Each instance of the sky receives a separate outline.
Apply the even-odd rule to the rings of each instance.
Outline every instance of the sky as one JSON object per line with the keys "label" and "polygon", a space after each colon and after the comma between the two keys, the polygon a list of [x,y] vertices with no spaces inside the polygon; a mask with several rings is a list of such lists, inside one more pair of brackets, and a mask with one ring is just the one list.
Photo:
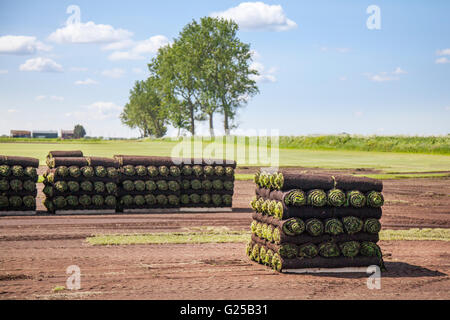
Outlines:
{"label": "sky", "polygon": [[[284,135],[331,134],[343,133],[371,135],[445,135],[450,133],[450,1],[323,1],[267,1],[259,2],[195,0],[189,1],[101,1],[48,1],[0,0],[0,134],[9,134],[11,129],[50,130],[71,129],[77,123],[83,124],[89,136],[122,137],[137,137],[139,133],[122,125],[119,116],[135,81],[148,77],[147,65],[159,48],[171,42],[185,25],[204,16],[217,16],[232,19],[239,24],[238,38],[250,45],[253,52],[252,67],[261,73],[256,79],[260,93],[238,112],[236,134],[251,134],[274,130]],[[215,117],[216,134],[223,133],[223,122],[219,115]],[[199,125],[199,134],[209,134],[206,122]],[[168,135],[176,135],[176,129],[169,128]]]}

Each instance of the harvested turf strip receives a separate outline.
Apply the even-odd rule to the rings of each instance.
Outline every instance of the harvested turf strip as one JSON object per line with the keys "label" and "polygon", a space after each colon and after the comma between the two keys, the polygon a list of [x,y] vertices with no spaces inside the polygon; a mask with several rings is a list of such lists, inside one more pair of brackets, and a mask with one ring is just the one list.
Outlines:
{"label": "harvested turf strip", "polygon": [[166,157],[150,156],[140,156],[118,155],[114,155],[114,157],[118,162],[120,166],[131,165],[136,166],[134,165],[155,166],[171,166],[176,165],[174,166],[180,165],[181,159],[177,158]]}
{"label": "harvested turf strip", "polygon": [[383,185],[381,180],[371,178],[363,177],[357,177],[345,175],[338,175],[334,177],[335,185],[334,187],[339,189],[346,190],[358,190],[362,192],[376,191],[381,192],[383,188]]}
{"label": "harvested turf strip", "polygon": [[35,158],[26,157],[14,156],[8,156],[0,155],[0,165],[6,165],[10,166],[19,165],[23,167],[29,167],[38,168],[39,166],[39,160]]}
{"label": "harvested turf strip", "polygon": [[86,158],[90,166],[102,166],[106,167],[119,168],[119,162],[115,159],[108,158],[102,157],[88,157]]}
{"label": "harvested turf strip", "polygon": [[369,218],[365,220],[363,230],[364,228],[364,232],[370,233],[373,234],[377,234],[380,232],[381,228],[381,224],[378,219],[370,218]]}
{"label": "harvested turf strip", "polygon": [[330,176],[313,174],[297,174],[281,171],[282,181],[279,188],[281,190],[299,189],[306,190],[317,189],[321,189],[328,190],[334,188],[334,180]]}
{"label": "harvested turf strip", "polygon": [[83,157],[83,152],[79,150],[74,150],[72,151],[49,151],[47,158],[60,157]]}
{"label": "harvested turf strip", "polygon": [[87,158],[81,157],[55,157],[57,158],[53,158],[49,159],[48,167],[53,168],[61,166],[68,166],[66,167],[73,166],[83,167],[89,165]]}

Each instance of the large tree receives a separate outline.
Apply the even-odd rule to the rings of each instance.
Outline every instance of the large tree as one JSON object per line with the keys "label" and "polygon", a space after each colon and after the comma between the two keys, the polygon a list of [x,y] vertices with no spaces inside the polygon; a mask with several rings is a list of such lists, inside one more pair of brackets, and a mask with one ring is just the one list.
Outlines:
{"label": "large tree", "polygon": [[129,101],[125,106],[120,116],[122,123],[132,128],[138,128],[140,131],[143,137],[153,136],[156,137],[161,137],[165,135],[167,131],[166,123],[167,124],[168,111],[162,102],[162,96],[160,90],[159,80],[154,77],[150,77],[144,81],[136,81],[134,86],[130,93]]}
{"label": "large tree", "polygon": [[172,125],[180,129],[187,129],[195,136],[195,121],[208,119],[211,135],[214,135],[214,114],[218,112],[222,113],[224,117],[224,129],[228,135],[238,108],[244,105],[249,97],[257,93],[258,89],[251,75],[257,75],[257,71],[250,69],[251,57],[250,46],[240,41],[237,37],[238,26],[235,22],[223,19],[204,17],[199,22],[193,21],[184,27],[172,45],[161,48],[156,56],[149,65],[149,69],[153,77],[158,79],[164,96],[163,101],[169,111]]}
{"label": "large tree", "polygon": [[74,126],[74,138],[77,139],[83,138],[86,134],[86,132],[83,126],[79,124],[78,124]]}

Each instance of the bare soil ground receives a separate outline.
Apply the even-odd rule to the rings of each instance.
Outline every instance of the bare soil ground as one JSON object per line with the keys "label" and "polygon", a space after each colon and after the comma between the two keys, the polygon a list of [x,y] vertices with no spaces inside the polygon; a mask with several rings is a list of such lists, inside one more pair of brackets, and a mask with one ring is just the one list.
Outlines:
{"label": "bare soil ground", "polygon": [[[280,274],[249,261],[245,254],[245,244],[234,244],[91,246],[84,240],[87,236],[98,234],[178,231],[201,226],[225,226],[234,230],[248,229],[251,219],[248,203],[253,195],[254,185],[249,181],[236,181],[233,212],[228,213],[112,215],[94,216],[52,216],[42,213],[33,217],[0,217],[0,299],[278,299],[450,299],[450,242],[438,241],[381,241],[380,245],[385,256],[387,271],[382,274],[381,290],[369,290],[366,285],[367,278],[366,274],[338,274],[304,275]],[[450,227],[450,179],[446,178],[423,179],[385,180],[384,185],[385,204],[382,219],[383,228]],[[67,277],[66,268],[71,265],[78,265],[81,270],[81,290],[67,291],[52,292],[56,286],[65,286]]]}

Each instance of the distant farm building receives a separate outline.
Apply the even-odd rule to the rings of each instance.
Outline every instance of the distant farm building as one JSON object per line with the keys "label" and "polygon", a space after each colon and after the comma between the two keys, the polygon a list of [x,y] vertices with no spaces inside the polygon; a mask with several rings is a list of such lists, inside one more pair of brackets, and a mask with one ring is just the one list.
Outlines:
{"label": "distant farm building", "polygon": [[19,130],[11,130],[10,132],[10,136],[13,138],[31,138],[31,131]]}
{"label": "distant farm building", "polygon": [[61,138],[64,139],[74,139],[75,137],[74,130],[61,130]]}
{"label": "distant farm building", "polygon": [[32,137],[35,138],[58,138],[58,133],[59,132],[50,130],[51,131],[33,131],[32,133]]}

